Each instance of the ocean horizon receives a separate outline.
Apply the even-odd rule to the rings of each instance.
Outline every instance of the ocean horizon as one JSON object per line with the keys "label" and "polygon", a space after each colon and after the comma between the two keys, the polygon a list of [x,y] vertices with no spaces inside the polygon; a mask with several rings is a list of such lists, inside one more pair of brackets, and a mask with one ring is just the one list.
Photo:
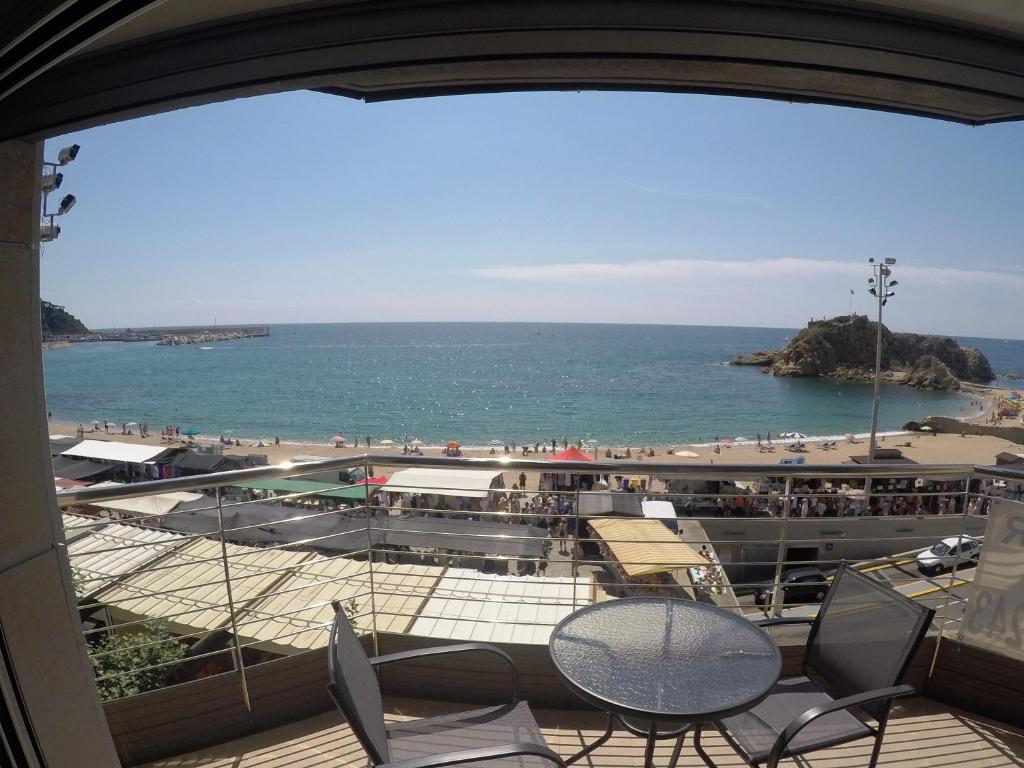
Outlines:
{"label": "ocean horizon", "polygon": [[[871,384],[771,377],[756,368],[725,365],[738,355],[781,346],[799,329],[559,323],[336,323],[271,325],[269,337],[173,347],[150,343],[89,342],[43,352],[48,407],[55,419],[87,425],[93,420],[146,422],[154,432],[166,425],[200,429],[201,433],[324,444],[333,434],[402,442],[417,437],[429,446],[457,439],[467,445],[588,440],[609,446],[647,446],[709,443],[718,438],[757,437],[789,430],[828,437],[867,432],[870,418]],[[977,412],[967,395],[885,385],[882,395],[878,428],[897,432],[905,422],[935,415],[965,417]],[[994,384],[1015,385],[1004,374],[1024,375],[1024,341],[959,337],[960,344],[981,348],[1000,377]]]}

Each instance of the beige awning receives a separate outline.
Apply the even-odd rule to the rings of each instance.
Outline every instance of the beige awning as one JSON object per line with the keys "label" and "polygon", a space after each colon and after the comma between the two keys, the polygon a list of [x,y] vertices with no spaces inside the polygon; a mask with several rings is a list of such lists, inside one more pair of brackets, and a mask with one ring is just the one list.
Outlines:
{"label": "beige awning", "polygon": [[707,564],[707,560],[701,557],[693,547],[682,541],[658,519],[608,519],[604,520],[591,520],[589,524],[595,536],[602,540],[627,576],[632,577],[672,571]]}

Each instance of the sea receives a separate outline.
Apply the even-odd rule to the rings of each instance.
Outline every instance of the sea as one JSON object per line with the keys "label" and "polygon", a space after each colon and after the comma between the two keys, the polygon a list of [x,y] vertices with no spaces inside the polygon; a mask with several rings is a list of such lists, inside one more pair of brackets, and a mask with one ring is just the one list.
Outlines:
{"label": "sea", "polygon": [[[770,377],[757,368],[726,365],[739,354],[784,346],[796,329],[645,325],[494,323],[345,323],[274,325],[267,337],[190,346],[159,346],[154,343],[92,342],[43,352],[48,407],[55,419],[84,424],[97,420],[146,422],[153,432],[167,425],[198,429],[203,435],[324,443],[336,434],[402,443],[416,438],[431,446],[457,439],[467,446],[583,440],[604,446],[649,446],[694,444],[792,431],[825,438],[869,430],[872,386],[861,383]],[[905,422],[933,415],[965,417],[977,411],[971,396],[884,385],[880,404],[879,429],[897,432]],[[1015,385],[1005,374],[1024,375],[1024,341],[962,338],[960,343],[981,348],[1001,378],[996,384]]]}

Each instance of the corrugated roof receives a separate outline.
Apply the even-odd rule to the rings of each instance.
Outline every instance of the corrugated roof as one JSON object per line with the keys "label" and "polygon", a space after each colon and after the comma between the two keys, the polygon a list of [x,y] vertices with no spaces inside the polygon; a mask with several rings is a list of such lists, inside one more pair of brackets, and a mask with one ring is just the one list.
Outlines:
{"label": "corrugated roof", "polygon": [[[273,590],[273,594],[253,604],[237,620],[240,639],[261,649],[286,654],[327,646],[329,638],[329,628],[335,616],[330,600],[355,600],[357,605],[355,627],[368,632],[374,625],[371,615],[369,566],[367,562],[337,557],[332,559],[320,558],[306,562]],[[408,564],[396,565],[373,563],[373,606],[376,610],[376,627],[378,631],[402,633],[407,631],[445,571],[443,567]]]}
{"label": "corrugated roof", "polygon": [[187,543],[187,539],[181,535],[153,528],[113,523],[93,530],[70,541],[67,546],[71,567],[81,581],[84,593],[90,594],[108,586],[119,578],[137,570],[159,557]]}
{"label": "corrugated roof", "polygon": [[[133,617],[166,618],[176,633],[185,634],[197,630],[209,630],[226,626],[230,619],[220,542],[204,539],[198,539],[172,553],[154,568],[127,578],[99,594],[97,600],[109,606],[114,613],[128,614]],[[276,583],[288,575],[288,569],[312,557],[309,553],[257,548],[226,544],[232,586],[232,595],[237,610],[274,587]]]}
{"label": "corrugated roof", "polygon": [[501,476],[501,471],[485,470],[412,468],[398,471],[392,474],[384,488],[389,491],[404,493],[423,493],[447,496],[483,498],[487,496],[495,479]]}
{"label": "corrugated roof", "polygon": [[589,580],[554,577],[526,577],[485,574],[471,569],[451,568],[440,581],[409,631],[410,634],[453,640],[534,644],[547,644],[553,626],[578,608],[591,603]]}
{"label": "corrugated roof", "polygon": [[657,519],[605,519],[588,521],[592,531],[603,540],[625,573],[631,577],[666,572],[707,563],[690,545],[683,542]]}
{"label": "corrugated roof", "polygon": [[152,461],[169,450],[166,446],[157,446],[111,441],[84,440],[76,445],[64,451],[59,455],[81,458],[120,462],[141,463]]}

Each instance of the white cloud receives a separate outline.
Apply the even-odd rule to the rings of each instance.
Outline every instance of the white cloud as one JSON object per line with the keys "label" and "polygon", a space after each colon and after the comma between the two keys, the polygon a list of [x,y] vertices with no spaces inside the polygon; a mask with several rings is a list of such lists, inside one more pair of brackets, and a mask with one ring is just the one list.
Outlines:
{"label": "white cloud", "polygon": [[626,186],[634,189],[652,194],[698,200],[753,204],[768,210],[770,206],[766,199],[757,195],[738,193],[724,193],[720,192],[673,190],[626,181]]}
{"label": "white cloud", "polygon": [[[562,283],[637,278],[692,282],[704,279],[719,281],[724,278],[737,282],[755,282],[793,278],[846,278],[863,282],[870,274],[867,263],[794,258],[739,260],[683,259],[643,260],[616,262],[573,262],[533,265],[499,265],[475,269],[472,273],[487,278],[527,282]],[[951,286],[967,284],[1013,286],[1024,288],[1024,275],[1006,271],[978,270],[931,266],[897,265],[893,275],[901,281]]]}

